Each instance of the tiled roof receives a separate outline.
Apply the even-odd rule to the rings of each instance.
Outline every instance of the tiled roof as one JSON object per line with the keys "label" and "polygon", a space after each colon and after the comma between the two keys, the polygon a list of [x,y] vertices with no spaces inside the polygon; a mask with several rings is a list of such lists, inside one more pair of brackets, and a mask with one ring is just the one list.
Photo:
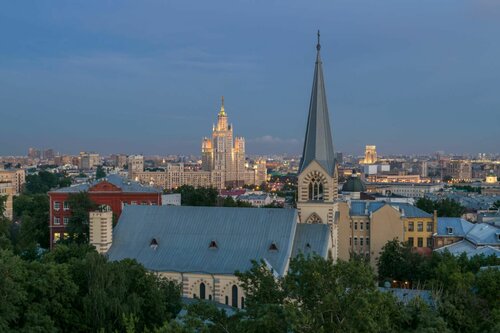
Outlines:
{"label": "tiled roof", "polygon": [[[113,243],[108,253],[110,260],[120,260],[124,258],[132,258],[143,264],[147,269],[155,271],[195,272],[215,274],[233,274],[237,270],[244,271],[250,268],[252,259],[257,260],[265,259],[279,275],[284,275],[291,252],[296,229],[297,213],[292,209],[268,209],[217,207],[157,206],[125,206],[113,235]],[[154,238],[158,245],[155,250],[150,244]],[[212,241],[215,241],[216,248],[208,248]],[[273,243],[278,250],[270,250]]]}
{"label": "tiled roof", "polygon": [[143,185],[135,181],[129,180],[128,179],[115,174],[111,174],[106,177],[99,180],[94,181],[91,183],[86,183],[68,187],[58,189],[50,192],[63,193],[75,193],[87,191],[93,186],[97,184],[102,181],[107,181],[112,184],[120,188],[123,192],[128,193],[161,193],[161,190]]}
{"label": "tiled roof", "polygon": [[311,224],[299,223],[297,226],[292,253],[292,257],[296,256],[300,253],[307,255],[313,253],[315,253],[323,257],[327,257],[328,251],[329,240],[330,230],[328,225],[324,224]]}

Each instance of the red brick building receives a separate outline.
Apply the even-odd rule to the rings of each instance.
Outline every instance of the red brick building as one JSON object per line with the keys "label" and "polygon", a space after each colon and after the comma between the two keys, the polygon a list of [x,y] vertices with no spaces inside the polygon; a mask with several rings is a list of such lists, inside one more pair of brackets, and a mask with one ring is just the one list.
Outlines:
{"label": "red brick building", "polygon": [[66,231],[66,226],[71,215],[71,208],[68,203],[69,194],[87,191],[92,201],[99,205],[108,205],[118,219],[122,211],[123,205],[161,205],[161,190],[144,186],[138,183],[116,175],[109,175],[108,177],[92,183],[87,183],[55,190],[48,193],[50,201],[50,219],[49,223],[50,233],[50,241],[51,247],[59,240],[67,236]]}

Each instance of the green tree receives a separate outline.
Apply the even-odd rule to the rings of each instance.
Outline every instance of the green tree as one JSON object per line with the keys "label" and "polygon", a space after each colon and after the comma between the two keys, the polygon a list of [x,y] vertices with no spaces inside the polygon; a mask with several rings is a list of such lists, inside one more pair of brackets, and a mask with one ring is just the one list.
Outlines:
{"label": "green tree", "polygon": [[88,243],[89,239],[89,212],[96,210],[99,206],[91,200],[87,192],[71,193],[68,198],[68,203],[71,210],[71,215],[68,224],[67,229],[69,236],[69,241],[81,244],[84,243]]}
{"label": "green tree", "polygon": [[96,174],[95,178],[98,179],[104,178],[106,177],[106,173],[103,167],[104,166],[99,165],[96,170]]}
{"label": "green tree", "polygon": [[416,203],[417,207],[427,212],[432,214],[436,209],[438,217],[458,217],[462,216],[465,212],[465,208],[457,202],[451,199],[446,198],[437,201],[433,201],[427,198],[420,198]]}
{"label": "green tree", "polygon": [[49,199],[47,195],[43,194],[22,194],[14,198],[13,207],[15,220],[20,221],[19,243],[18,246],[20,251],[38,246],[45,248],[49,248],[49,228],[48,224],[49,218]]}
{"label": "green tree", "polygon": [[217,203],[218,191],[214,188],[211,187],[207,188],[203,187],[199,188],[195,188],[192,186],[184,185],[174,190],[174,193],[181,193],[181,204],[187,206],[215,206]]}

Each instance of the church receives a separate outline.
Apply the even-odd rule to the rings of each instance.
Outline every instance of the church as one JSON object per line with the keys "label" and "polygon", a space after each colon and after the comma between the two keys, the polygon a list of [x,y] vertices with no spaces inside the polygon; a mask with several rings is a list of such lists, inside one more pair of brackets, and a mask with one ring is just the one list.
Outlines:
{"label": "church", "polygon": [[[317,54],[302,158],[299,171],[297,209],[246,208],[130,205],[124,208],[119,221],[112,233],[112,237],[99,235],[99,230],[111,230],[111,215],[104,212],[91,215],[91,243],[102,252],[107,254],[110,260],[135,259],[151,271],[179,282],[182,286],[183,297],[205,299],[240,308],[245,308],[245,295],[234,272],[249,270],[252,260],[263,261],[278,277],[287,274],[290,259],[301,253],[306,254],[315,253],[323,257],[337,258],[336,202],[338,190],[338,178],[327,105],[318,32]],[[222,109],[218,120],[224,122],[224,116]],[[207,156],[206,163],[213,161],[210,152]],[[227,124],[222,123],[221,130],[228,130]]]}

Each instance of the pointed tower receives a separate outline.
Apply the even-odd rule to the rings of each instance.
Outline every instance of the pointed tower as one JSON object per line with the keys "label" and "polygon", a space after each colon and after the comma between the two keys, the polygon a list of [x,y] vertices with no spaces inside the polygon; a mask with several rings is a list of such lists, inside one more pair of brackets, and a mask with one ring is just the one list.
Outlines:
{"label": "pointed tower", "polygon": [[320,35],[318,30],[317,53],[313,81],[308,117],[303,152],[299,168],[297,207],[301,223],[319,223],[331,225],[331,251],[332,257],[336,258],[336,227],[334,223],[334,217],[336,209],[336,200],[338,196],[338,177],[329,118],[320,51]]}

